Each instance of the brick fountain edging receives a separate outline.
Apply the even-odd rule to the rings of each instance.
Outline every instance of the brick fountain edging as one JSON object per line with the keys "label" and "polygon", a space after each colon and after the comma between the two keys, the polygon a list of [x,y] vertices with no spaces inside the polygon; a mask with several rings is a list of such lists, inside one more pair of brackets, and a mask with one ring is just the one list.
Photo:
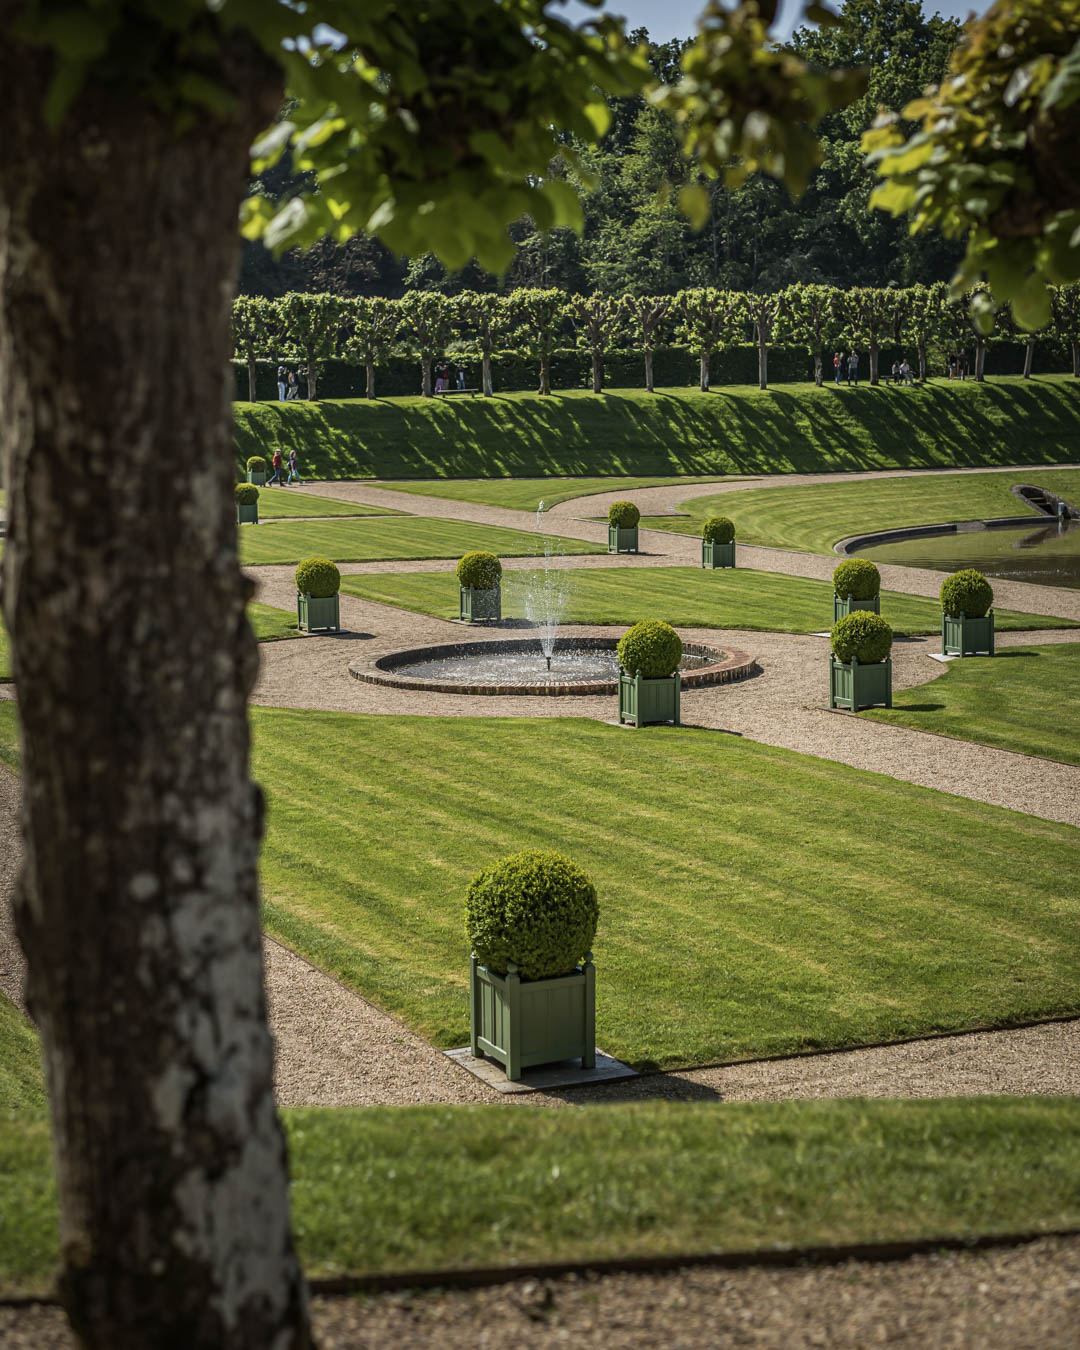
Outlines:
{"label": "brick fountain edging", "polygon": [[[396,674],[396,667],[444,657],[511,651],[535,645],[535,638],[524,639],[489,639],[484,641],[434,645],[396,650],[366,661],[353,661],[348,667],[351,677],[366,683],[429,692],[471,695],[499,695],[572,696],[615,694],[618,688],[616,679],[602,679],[556,682],[541,681],[512,683],[462,682]],[[702,657],[717,656],[713,663],[682,673],[683,689],[722,684],[746,678],[756,671],[756,658],[742,651],[715,648],[703,643],[686,642],[684,654]],[[559,639],[561,643],[591,650],[614,650],[619,640],[613,637]]]}

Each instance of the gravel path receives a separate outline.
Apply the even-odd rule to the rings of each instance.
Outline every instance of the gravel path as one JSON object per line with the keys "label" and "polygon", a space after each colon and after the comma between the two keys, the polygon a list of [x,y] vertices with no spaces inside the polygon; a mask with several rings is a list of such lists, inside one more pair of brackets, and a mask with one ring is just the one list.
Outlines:
{"label": "gravel path", "polygon": [[[906,1350],[1075,1350],[1080,1346],[1080,1238],[1060,1238],[975,1253],[943,1252],[892,1262],[849,1262],[782,1269],[752,1268],[730,1271],[694,1267],[654,1274],[575,1275],[556,1280],[524,1279],[479,1290],[390,1293],[364,1298],[315,1298],[312,1307],[315,1336],[322,1350],[474,1350],[478,1347],[518,1345],[547,1350],[573,1345],[590,1350],[686,1350],[867,1350],[876,1345]],[[61,1312],[54,1307],[0,1308],[0,1346],[7,1350],[76,1350]]]}

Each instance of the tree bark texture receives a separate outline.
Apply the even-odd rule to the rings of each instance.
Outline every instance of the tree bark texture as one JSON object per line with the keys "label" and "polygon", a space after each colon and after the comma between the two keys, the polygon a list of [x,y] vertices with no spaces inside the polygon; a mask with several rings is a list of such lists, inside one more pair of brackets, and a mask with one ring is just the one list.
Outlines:
{"label": "tree bark texture", "polygon": [[768,344],[763,341],[759,341],[758,347],[759,369],[759,388],[763,390],[768,387]]}
{"label": "tree bark texture", "polygon": [[1035,339],[1030,339],[1026,342],[1023,372],[1023,379],[1030,379],[1032,372],[1033,358],[1035,347]]}
{"label": "tree bark texture", "polygon": [[814,352],[814,373],[815,383],[817,387],[822,387],[823,383],[823,362],[822,353],[820,348]]}
{"label": "tree bark texture", "polygon": [[482,385],[484,397],[493,397],[493,385],[492,376],[491,357],[489,352],[484,352],[482,356]]}
{"label": "tree bark texture", "polygon": [[601,353],[594,351],[592,354],[592,391],[595,395],[601,393],[603,389],[603,357]]}
{"label": "tree bark texture", "polygon": [[432,368],[433,357],[425,355],[422,359],[422,397],[429,398],[433,396]]}
{"label": "tree bark texture", "polygon": [[[22,736],[24,860],[13,908],[29,968],[27,995],[41,1034],[50,1098],[60,1206],[61,1295],[82,1345],[93,1350],[298,1350],[309,1345],[305,1287],[291,1239],[285,1145],[273,1102],[272,1053],[263,988],[257,882],[262,797],[249,779],[246,699],[258,666],[236,555],[229,373],[231,302],[238,263],[237,211],[247,183],[249,142],[278,106],[277,72],[240,37],[220,40],[221,77],[236,91],[245,119],[228,124],[204,117],[177,139],[172,114],[88,86],[54,135],[41,122],[49,59],[9,39],[0,49],[8,121],[0,145],[0,435],[8,476],[8,537],[3,560],[4,618],[11,634]],[[193,464],[185,493],[161,491],[162,465]]]}
{"label": "tree bark texture", "polygon": [[538,394],[542,395],[550,395],[551,391],[550,366],[550,355],[541,355],[540,360],[540,373]]}
{"label": "tree bark texture", "polygon": [[313,347],[306,347],[306,370],[307,396],[309,401],[315,401],[317,397],[317,375],[318,371],[317,360]]}
{"label": "tree bark texture", "polygon": [[872,340],[869,344],[869,381],[872,386],[877,386],[879,382],[879,350],[877,342]]}
{"label": "tree bark texture", "polygon": [[375,363],[370,359],[365,362],[365,394],[367,399],[375,399]]}
{"label": "tree bark texture", "polygon": [[256,402],[256,359],[253,352],[249,352],[247,359],[249,394],[249,402]]}
{"label": "tree bark texture", "polygon": [[647,392],[654,393],[654,375],[653,354],[652,350],[647,349],[644,353],[645,367],[645,385]]}
{"label": "tree bark texture", "polygon": [[1074,378],[1080,379],[1080,342],[1071,341],[1071,348],[1073,372]]}
{"label": "tree bark texture", "polygon": [[984,369],[986,349],[986,345],[985,340],[981,338],[976,338],[976,346],[974,368],[974,376],[977,382],[984,382]]}
{"label": "tree bark texture", "polygon": [[700,358],[700,392],[709,392],[710,372],[710,353],[707,351],[702,351]]}
{"label": "tree bark texture", "polygon": [[927,378],[927,351],[925,342],[919,342],[917,345],[917,355],[919,370],[919,378],[921,383],[925,383]]}

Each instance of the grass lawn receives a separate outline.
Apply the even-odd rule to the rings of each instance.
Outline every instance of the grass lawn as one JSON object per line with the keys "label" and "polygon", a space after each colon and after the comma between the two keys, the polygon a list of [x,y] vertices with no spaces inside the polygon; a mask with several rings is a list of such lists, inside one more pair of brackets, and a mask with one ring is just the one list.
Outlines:
{"label": "grass lawn", "polygon": [[0,992],[0,1123],[19,1114],[42,1112],[45,1106],[44,1082],[37,1033],[19,1010],[4,994]]}
{"label": "grass lawn", "polygon": [[[831,583],[745,569],[708,571],[690,567],[574,569],[569,572],[570,586],[564,622],[588,624],[630,624],[643,617],[661,617],[679,627],[712,627],[807,633],[832,628],[832,588]],[[458,584],[454,573],[403,573],[379,575],[348,575],[342,578],[342,592],[442,618],[458,618]],[[940,630],[941,610],[937,602],[887,591],[882,593],[882,614],[899,634],[932,633]],[[1071,626],[1067,620],[995,610],[995,623],[1000,630]],[[523,574],[507,571],[503,576],[503,615],[507,618],[524,617]]]}
{"label": "grass lawn", "polygon": [[940,677],[921,687],[894,692],[894,708],[869,711],[862,716],[1080,765],[1080,642],[1059,645],[1006,648],[989,659],[967,659],[951,663]]}
{"label": "grass lawn", "polygon": [[247,615],[258,641],[263,642],[295,637],[299,634],[296,613],[256,602],[248,602]]}
{"label": "grass lawn", "polygon": [[[389,520],[295,521],[239,528],[241,564],[293,563],[315,554],[341,562],[371,560],[456,558],[471,550],[487,550],[504,556],[527,555],[543,550],[544,536],[517,530],[438,519],[400,517]],[[559,539],[560,547],[569,554],[596,553],[605,551],[601,546],[570,539]]]}
{"label": "grass lawn", "polygon": [[12,670],[10,642],[2,621],[0,619],[0,681],[10,681],[12,677]]}
{"label": "grass lawn", "polygon": [[1080,382],[1065,376],[1036,379],[998,378],[983,384],[940,381],[908,391],[788,384],[762,391],[750,386],[722,386],[705,395],[694,389],[614,390],[598,396],[579,389],[543,397],[526,392],[467,400],[406,398],[233,405],[237,457],[295,448],[312,478],[479,478],[606,475],[697,475],[1058,462],[1080,459]]}
{"label": "grass lawn", "polygon": [[461,902],[471,875],[494,858],[527,846],[558,849],[575,858],[598,883],[602,918],[597,943],[599,1045],[638,1066],[680,1066],[1023,1021],[1080,1010],[1076,830],[733,737],[682,727],[634,733],[587,720],[438,719],[253,709],[254,770],[270,801],[262,865],[266,923],[271,933],[444,1048],[468,1041],[467,961]]}
{"label": "grass lawn", "polygon": [[276,486],[259,488],[259,519],[310,517],[354,517],[391,516],[404,514],[393,510],[347,501],[296,492],[288,488],[280,488]]}
{"label": "grass lawn", "polygon": [[[1061,1230],[1080,1226],[1080,1103],[1069,1099],[976,1098],[932,1101],[826,1101],[732,1104],[641,1104],[554,1111],[497,1106],[290,1110],[284,1113],[290,1141],[293,1215],[300,1256],[309,1275],[322,1276],[667,1255]],[[48,1292],[57,1258],[55,1202],[45,1121],[30,1117],[0,1123],[0,1295]]]}
{"label": "grass lawn", "polygon": [[1080,504],[1080,469],[1035,472],[951,475],[755,489],[688,499],[681,507],[691,518],[643,517],[642,527],[666,529],[678,533],[700,534],[702,520],[714,514],[727,515],[735,522],[738,541],[827,554],[838,540],[858,533],[908,526],[1031,514],[1033,524],[1047,520],[1010,492],[1014,483],[1035,483]]}
{"label": "grass lawn", "polygon": [[591,494],[666,486],[671,484],[708,482],[714,479],[678,477],[607,477],[584,478],[562,477],[531,479],[429,479],[409,482],[401,481],[380,483],[380,487],[407,493],[534,511],[542,500],[547,509],[561,502]]}

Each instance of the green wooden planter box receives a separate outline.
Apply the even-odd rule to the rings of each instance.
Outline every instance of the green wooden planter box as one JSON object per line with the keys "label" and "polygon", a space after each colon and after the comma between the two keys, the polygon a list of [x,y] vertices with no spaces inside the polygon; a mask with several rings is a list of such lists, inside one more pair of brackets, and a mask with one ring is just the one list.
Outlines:
{"label": "green wooden planter box", "polygon": [[864,610],[880,614],[880,595],[866,599],[857,599],[853,597],[843,598],[834,593],[834,623],[847,616],[857,610]]}
{"label": "green wooden planter box", "polygon": [[243,524],[248,523],[259,524],[258,507],[258,503],[248,504],[241,504],[237,503],[237,524]]}
{"label": "green wooden planter box", "polygon": [[609,553],[638,552],[638,526],[626,528],[609,523],[608,548]]}
{"label": "green wooden planter box", "polygon": [[482,589],[459,586],[459,615],[461,620],[468,622],[495,621],[501,620],[501,586],[491,589]]}
{"label": "green wooden planter box", "polygon": [[297,592],[298,629],[307,632],[327,630],[340,631],[340,610],[338,593],[328,597],[315,597],[305,593]]}
{"label": "green wooden planter box", "polygon": [[589,952],[583,965],[567,975],[532,981],[522,980],[511,962],[506,976],[499,976],[480,964],[474,953],[470,959],[471,1052],[475,1057],[487,1056],[504,1065],[508,1080],[518,1081],[526,1068],[580,1058],[583,1070],[595,1068],[595,969]]}
{"label": "green wooden planter box", "polygon": [[640,673],[632,676],[620,669],[619,678],[619,723],[632,722],[636,728],[646,724],[671,722],[680,725],[680,707],[681,679],[679,671],[668,677],[651,679],[642,677]]}
{"label": "green wooden planter box", "polygon": [[714,569],[721,568],[735,568],[735,540],[725,544],[702,539],[702,567]]}
{"label": "green wooden planter box", "polygon": [[942,614],[942,652],[946,655],[957,655],[962,657],[974,655],[994,656],[995,642],[994,613],[992,608],[986,615],[978,618],[971,618],[964,615],[954,616]]}
{"label": "green wooden planter box", "polygon": [[248,483],[258,486],[264,486],[266,482],[266,471],[247,470],[246,477]]}
{"label": "green wooden planter box", "polygon": [[848,708],[853,711],[863,708],[881,705],[892,708],[891,657],[880,663],[865,664],[840,662],[830,654],[830,708]]}

